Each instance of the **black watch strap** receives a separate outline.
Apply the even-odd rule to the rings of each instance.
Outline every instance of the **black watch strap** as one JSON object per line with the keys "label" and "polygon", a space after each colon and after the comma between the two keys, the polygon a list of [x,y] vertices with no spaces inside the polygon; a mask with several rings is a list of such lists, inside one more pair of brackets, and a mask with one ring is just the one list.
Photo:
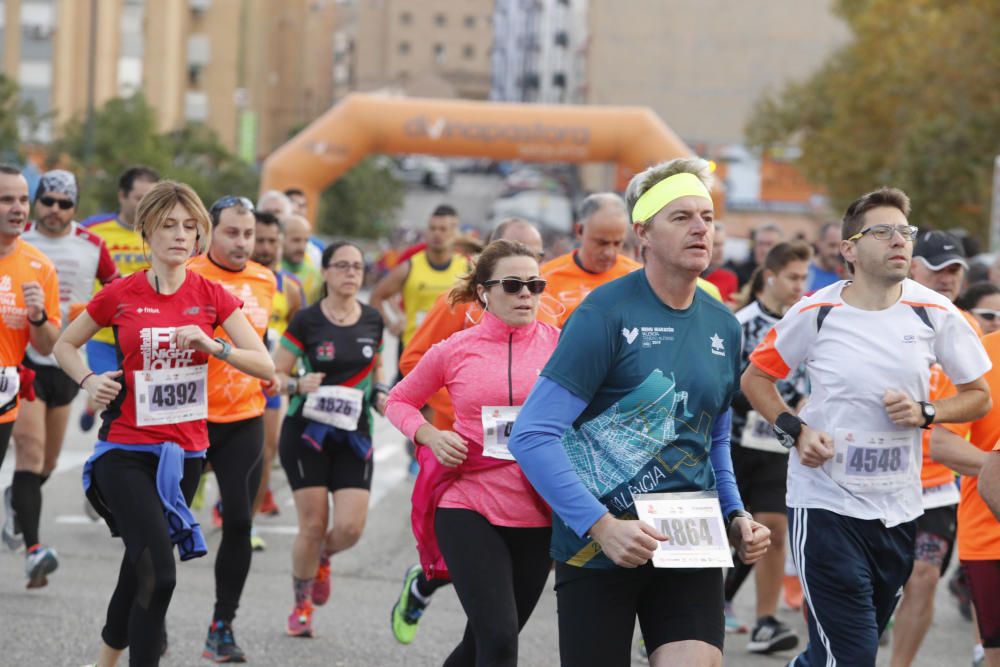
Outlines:
{"label": "black watch strap", "polygon": [[39,327],[44,325],[48,320],[47,312],[43,310],[41,318],[37,320],[32,320],[29,318],[27,318],[28,323],[33,326]]}
{"label": "black watch strap", "polygon": [[737,518],[741,517],[753,520],[752,514],[744,509],[737,509],[729,513],[726,517],[726,523],[727,531],[731,526],[733,521]]}
{"label": "black watch strap", "polygon": [[774,423],[775,432],[779,440],[786,448],[790,449],[794,447],[805,423],[797,416],[787,411],[779,414]]}

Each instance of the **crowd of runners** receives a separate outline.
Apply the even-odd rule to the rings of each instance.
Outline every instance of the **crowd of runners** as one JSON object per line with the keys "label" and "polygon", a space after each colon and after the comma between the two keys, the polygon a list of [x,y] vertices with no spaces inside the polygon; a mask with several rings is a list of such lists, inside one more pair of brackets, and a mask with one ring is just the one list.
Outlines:
{"label": "crowd of runners", "polygon": [[[630,665],[636,618],[650,665],[721,665],[727,633],[748,633],[747,651],[784,654],[791,665],[873,665],[881,644],[896,667],[914,663],[933,618],[935,591],[943,576],[974,619],[967,639],[973,664],[1000,665],[1000,405],[990,398],[1000,386],[1000,276],[973,280],[963,238],[909,225],[909,198],[891,187],[863,194],[812,240],[788,239],[775,224],[756,228],[747,261],[727,264],[706,162],[691,158],[662,162],[635,176],[624,194],[594,193],[580,203],[574,250],[552,257],[534,223],[505,219],[480,243],[459,240],[459,212],[445,203],[433,210],[420,244],[398,250],[365,304],[366,253],[350,240],[317,241],[303,192],[232,193],[206,206],[192,189],[139,165],[120,175],[117,212],[77,221],[78,180],[64,169],[43,173],[32,197],[20,169],[0,164],[0,465],[11,441],[14,473],[4,493],[3,544],[22,555],[27,588],[58,585],[56,537],[40,522],[44,484],[56,468],[77,393],[87,395],[79,427],[95,441],[82,478],[87,512],[125,546],[119,571],[93,572],[109,594],[96,665],[156,665],[170,644],[165,619],[185,559],[214,558],[215,590],[202,657],[217,662],[253,662],[236,641],[237,614],[255,550],[267,548],[254,529],[255,515],[278,513],[270,470],[277,455],[294,502],[298,528],[290,553],[287,635],[312,637],[315,609],[331,602],[331,561],[362,538],[371,499],[375,413],[384,416],[410,442],[414,553],[397,598],[385,602],[395,640],[411,645],[438,589],[452,584],[467,619],[439,658],[445,666],[518,664],[518,641],[554,569],[560,663],[566,667]],[[211,514],[222,536],[210,549],[196,517],[209,475],[219,492]],[[755,579],[755,619],[743,624],[731,604],[751,573]],[[780,599],[804,613],[809,635],[801,637],[777,617]],[[399,340],[398,376],[389,378],[381,363],[387,334]]]}

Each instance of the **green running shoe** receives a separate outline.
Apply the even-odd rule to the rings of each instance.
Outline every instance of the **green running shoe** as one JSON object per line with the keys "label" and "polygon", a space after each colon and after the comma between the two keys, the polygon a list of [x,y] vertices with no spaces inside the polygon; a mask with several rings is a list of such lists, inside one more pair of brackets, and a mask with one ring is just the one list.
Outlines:
{"label": "green running shoe", "polygon": [[392,608],[391,617],[392,631],[397,641],[404,645],[409,644],[414,640],[418,623],[429,602],[425,603],[420,602],[412,593],[413,583],[421,573],[422,569],[418,563],[408,569],[404,578],[403,586],[398,599]]}

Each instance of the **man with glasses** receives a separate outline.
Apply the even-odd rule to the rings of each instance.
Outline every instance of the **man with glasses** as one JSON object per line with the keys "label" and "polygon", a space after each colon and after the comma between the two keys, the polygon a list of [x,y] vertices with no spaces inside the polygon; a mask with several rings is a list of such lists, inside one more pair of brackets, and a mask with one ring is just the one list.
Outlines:
{"label": "man with glasses", "polygon": [[[78,385],[58,367],[54,357],[41,354],[29,344],[23,364],[34,372],[34,400],[23,400],[13,431],[16,461],[12,484],[3,492],[7,511],[3,531],[3,539],[8,548],[15,549],[25,544],[29,551],[40,546],[39,525],[42,502],[41,488],[56,467],[68,423],[71,403],[79,390]],[[35,221],[28,224],[22,237],[52,261],[58,273],[60,315],[64,323],[71,319],[73,309],[82,307],[92,296],[95,279],[103,285],[118,277],[118,271],[103,240],[82,228],[74,219],[78,197],[77,183],[73,174],[63,170],[53,170],[42,175],[35,193],[34,205]]]}
{"label": "man with glasses", "polygon": [[[874,665],[880,634],[885,629],[913,567],[918,517],[922,514],[920,429],[937,422],[961,422],[980,418],[992,404],[984,374],[991,364],[974,330],[948,298],[907,278],[918,228],[908,225],[909,199],[900,189],[883,188],[860,197],[849,206],[843,219],[841,252],[854,278],[833,284],[799,302],[775,326],[752,354],[741,387],[755,410],[773,425],[779,441],[790,450],[787,499],[791,549],[808,607],[809,643],[794,665]],[[775,383],[804,362],[809,375],[812,395],[798,417],[780,396]],[[958,388],[954,397],[929,402],[930,366],[937,360]]]}
{"label": "man with glasses", "polygon": [[[265,398],[261,381],[236,369],[227,363],[211,357],[208,372],[208,424],[209,446],[206,457],[217,479],[224,515],[221,540],[215,565],[216,601],[203,655],[217,662],[244,662],[246,657],[234,640],[232,625],[251,563],[252,508],[260,486],[263,455]],[[243,197],[226,196],[211,206],[212,237],[208,252],[193,259],[188,265],[191,270],[220,284],[241,301],[244,314],[262,340],[266,336],[276,289],[276,280],[273,271],[249,259],[255,248],[256,219],[252,202]],[[227,336],[220,328],[216,333],[223,340]]]}

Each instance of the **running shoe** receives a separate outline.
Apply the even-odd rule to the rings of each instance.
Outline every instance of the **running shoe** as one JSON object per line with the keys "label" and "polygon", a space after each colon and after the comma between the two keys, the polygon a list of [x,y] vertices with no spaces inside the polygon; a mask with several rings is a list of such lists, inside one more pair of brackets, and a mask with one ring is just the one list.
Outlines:
{"label": "running shoe", "polygon": [[785,604],[792,610],[797,611],[802,608],[803,600],[803,592],[800,580],[797,575],[785,575],[784,578],[783,588]]}
{"label": "running shoe", "polygon": [[311,600],[314,605],[319,606],[324,606],[330,597],[331,589],[331,580],[330,559],[327,557],[321,557],[313,582],[311,590]]}
{"label": "running shoe", "polygon": [[973,648],[972,667],[983,667],[985,662],[985,654],[984,647],[980,644],[976,644]]}
{"label": "running shoe", "polygon": [[16,551],[24,545],[24,539],[19,529],[16,519],[16,514],[13,509],[11,501],[12,489],[9,485],[4,491],[3,495],[5,514],[5,518],[0,536],[9,550]]}
{"label": "running shoe", "polygon": [[409,644],[414,640],[419,621],[430,601],[422,602],[412,593],[413,584],[422,571],[420,564],[415,564],[408,569],[405,575],[402,589],[398,599],[391,610],[391,622],[393,634],[398,642],[402,644]]}
{"label": "running shoe", "polygon": [[746,634],[750,628],[737,617],[731,605],[727,603],[725,606],[725,632],[731,634]]}
{"label": "running shoe", "polygon": [[795,648],[799,641],[797,634],[786,625],[772,616],[765,616],[758,620],[752,632],[746,649],[752,653],[767,654],[778,651],[783,651]]}
{"label": "running shoe", "polygon": [[205,490],[208,478],[208,473],[202,473],[199,479],[199,482],[195,493],[190,504],[190,509],[195,510],[201,510],[204,506],[204,498]]}
{"label": "running shoe", "polygon": [[257,532],[255,527],[251,527],[250,543],[253,551],[263,551],[266,549],[267,545],[265,541]]}
{"label": "running shoe", "polygon": [[90,411],[89,409],[84,409],[80,416],[79,423],[81,431],[87,432],[93,428],[96,418],[95,413]]}
{"label": "running shoe", "polygon": [[265,490],[264,496],[259,509],[259,513],[264,514],[268,516],[275,517],[280,514],[280,510],[278,506],[275,502],[273,494],[270,488]]}
{"label": "running shoe", "polygon": [[312,637],[313,633],[311,624],[311,620],[313,612],[312,604],[308,601],[304,601],[301,605],[297,605],[292,611],[288,618],[287,630],[287,634],[294,637]]}
{"label": "running shoe", "polygon": [[47,576],[58,568],[58,559],[56,551],[39,544],[31,548],[26,554],[25,571],[28,579],[27,588],[39,588],[47,585]]}
{"label": "running shoe", "polygon": [[221,620],[215,620],[209,629],[202,656],[218,663],[246,663],[246,656],[235,641],[231,624]]}
{"label": "running shoe", "polygon": [[221,499],[213,505],[212,512],[212,517],[211,519],[213,527],[217,529],[221,529],[223,525],[223,509]]}

